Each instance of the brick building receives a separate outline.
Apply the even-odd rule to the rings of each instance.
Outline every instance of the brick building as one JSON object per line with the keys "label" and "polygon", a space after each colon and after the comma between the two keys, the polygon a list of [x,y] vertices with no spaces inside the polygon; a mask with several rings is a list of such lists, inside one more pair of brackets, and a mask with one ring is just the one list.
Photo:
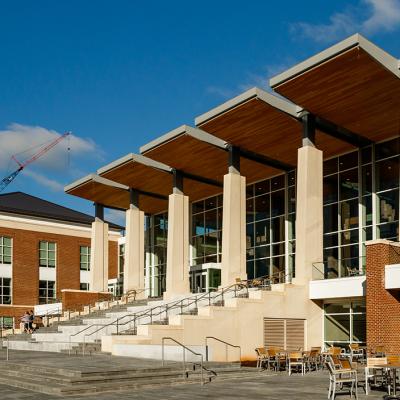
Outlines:
{"label": "brick building", "polygon": [[[0,326],[10,326],[13,322],[13,317],[19,317],[25,311],[35,305],[55,302],[61,298],[61,289],[89,290],[90,273],[91,227],[96,218],[21,192],[0,194]],[[108,235],[108,280],[114,281],[118,275],[118,241],[122,227],[114,224],[109,224]]]}

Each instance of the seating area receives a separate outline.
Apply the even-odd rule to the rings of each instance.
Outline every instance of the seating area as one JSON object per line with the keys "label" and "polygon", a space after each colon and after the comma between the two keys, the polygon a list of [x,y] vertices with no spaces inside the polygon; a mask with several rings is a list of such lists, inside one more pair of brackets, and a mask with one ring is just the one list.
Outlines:
{"label": "seating area", "polygon": [[377,391],[386,394],[384,399],[397,399],[397,391],[400,385],[396,372],[400,367],[400,355],[393,355],[388,353],[384,346],[377,346],[371,350],[357,344],[350,344],[347,349],[339,347],[329,347],[323,352],[319,346],[307,351],[301,349],[287,350],[272,346],[256,348],[257,360],[257,369],[262,370],[271,370],[275,372],[287,373],[290,377],[294,374],[303,376],[309,373],[329,373],[329,382],[327,386],[328,398],[333,400],[339,392],[347,392],[352,397],[358,398],[358,388],[368,396]]}

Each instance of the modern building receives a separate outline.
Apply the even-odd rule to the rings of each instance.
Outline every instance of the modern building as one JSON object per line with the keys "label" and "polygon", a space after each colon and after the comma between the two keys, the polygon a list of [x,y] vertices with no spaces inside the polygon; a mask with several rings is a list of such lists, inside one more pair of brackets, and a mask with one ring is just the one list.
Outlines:
{"label": "modern building", "polygon": [[[33,309],[35,305],[57,302],[61,297],[61,290],[66,289],[89,291],[91,256],[91,228],[94,218],[90,216],[21,192],[14,192],[0,195],[0,327],[9,327],[19,323],[13,319],[18,318],[28,309]],[[121,236],[120,232],[122,227],[111,223],[105,233],[108,243],[107,251],[109,255],[108,273],[111,285],[118,276],[118,241]]]}
{"label": "modern building", "polygon": [[[352,343],[385,344],[400,351],[398,338],[400,307],[398,291],[400,287],[398,247],[399,225],[400,81],[399,60],[357,34],[300,63],[270,80],[275,95],[255,87],[195,118],[194,126],[181,126],[143,146],[138,154],[129,154],[66,187],[66,192],[104,206],[126,210],[126,234],[124,276],[124,290],[146,288],[148,296],[163,296],[167,299],[231,285],[238,280],[269,276],[276,287],[284,288],[279,296],[272,290],[259,317],[264,324],[252,320],[254,330],[264,330],[264,338],[277,321],[282,321],[282,332],[295,317],[304,321],[304,346],[327,344],[346,345]],[[102,222],[98,219],[92,241],[93,269],[102,264]],[[105,290],[100,270],[91,283],[94,290]],[[380,323],[379,312],[390,307],[390,316]]]}

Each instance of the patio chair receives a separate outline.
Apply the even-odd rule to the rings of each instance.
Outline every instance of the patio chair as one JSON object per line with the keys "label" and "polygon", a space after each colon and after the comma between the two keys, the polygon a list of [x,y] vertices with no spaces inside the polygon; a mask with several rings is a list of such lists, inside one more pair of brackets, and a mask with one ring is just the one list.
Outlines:
{"label": "patio chair", "polygon": [[342,391],[346,384],[350,384],[350,397],[353,398],[353,390],[355,393],[355,398],[358,399],[357,386],[357,378],[355,373],[351,370],[338,370],[334,369],[331,362],[327,361],[325,365],[328,370],[329,374],[329,380],[328,399],[334,400],[336,395],[336,389],[337,385]]}
{"label": "patio chair", "polygon": [[320,368],[321,364],[321,352],[319,347],[318,349],[312,348],[308,355],[307,356],[307,368],[310,370],[314,369],[313,368],[317,371]]}
{"label": "patio chair", "polygon": [[281,370],[282,366],[286,367],[286,355],[284,355],[280,353],[281,349],[278,347],[268,347],[267,352],[268,350],[269,358],[269,363],[274,366],[274,370],[278,371]]}
{"label": "patio chair", "polygon": [[388,362],[386,357],[367,357],[367,363],[365,369],[365,392],[367,396],[370,390],[370,386],[369,381],[373,377],[375,386],[378,382],[378,378],[382,386],[385,382],[386,378],[385,377],[385,372],[383,368],[376,367],[380,365],[384,365]]}
{"label": "patio chair", "polygon": [[364,360],[364,353],[363,349],[360,348],[359,344],[353,343],[355,344],[349,344],[350,355],[351,361],[361,361],[363,358]]}
{"label": "patio chair", "polygon": [[386,355],[386,351],[385,346],[381,345],[377,345],[379,346],[376,346],[373,352],[374,357],[385,357]]}
{"label": "patio chair", "polygon": [[257,355],[257,363],[256,367],[259,369],[262,369],[263,365],[266,364],[268,365],[268,354],[267,350],[263,347],[258,347],[260,348],[256,348],[255,351]]}
{"label": "patio chair", "polygon": [[300,367],[302,375],[304,375],[306,366],[306,362],[304,357],[303,356],[302,352],[292,352],[288,354],[288,372],[290,377],[292,370],[293,366],[297,371],[299,368]]}

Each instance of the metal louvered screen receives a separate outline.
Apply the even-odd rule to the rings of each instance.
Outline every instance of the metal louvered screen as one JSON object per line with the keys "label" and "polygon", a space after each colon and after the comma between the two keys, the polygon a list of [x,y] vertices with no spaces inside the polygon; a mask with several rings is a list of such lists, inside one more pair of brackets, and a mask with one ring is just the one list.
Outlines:
{"label": "metal louvered screen", "polygon": [[285,331],[285,321],[281,319],[270,319],[264,318],[264,347],[275,347],[284,348],[285,342],[284,343]]}
{"label": "metal louvered screen", "polygon": [[299,319],[276,319],[264,318],[264,347],[278,347],[287,350],[296,350],[300,348],[304,350],[304,332],[305,320]]}

